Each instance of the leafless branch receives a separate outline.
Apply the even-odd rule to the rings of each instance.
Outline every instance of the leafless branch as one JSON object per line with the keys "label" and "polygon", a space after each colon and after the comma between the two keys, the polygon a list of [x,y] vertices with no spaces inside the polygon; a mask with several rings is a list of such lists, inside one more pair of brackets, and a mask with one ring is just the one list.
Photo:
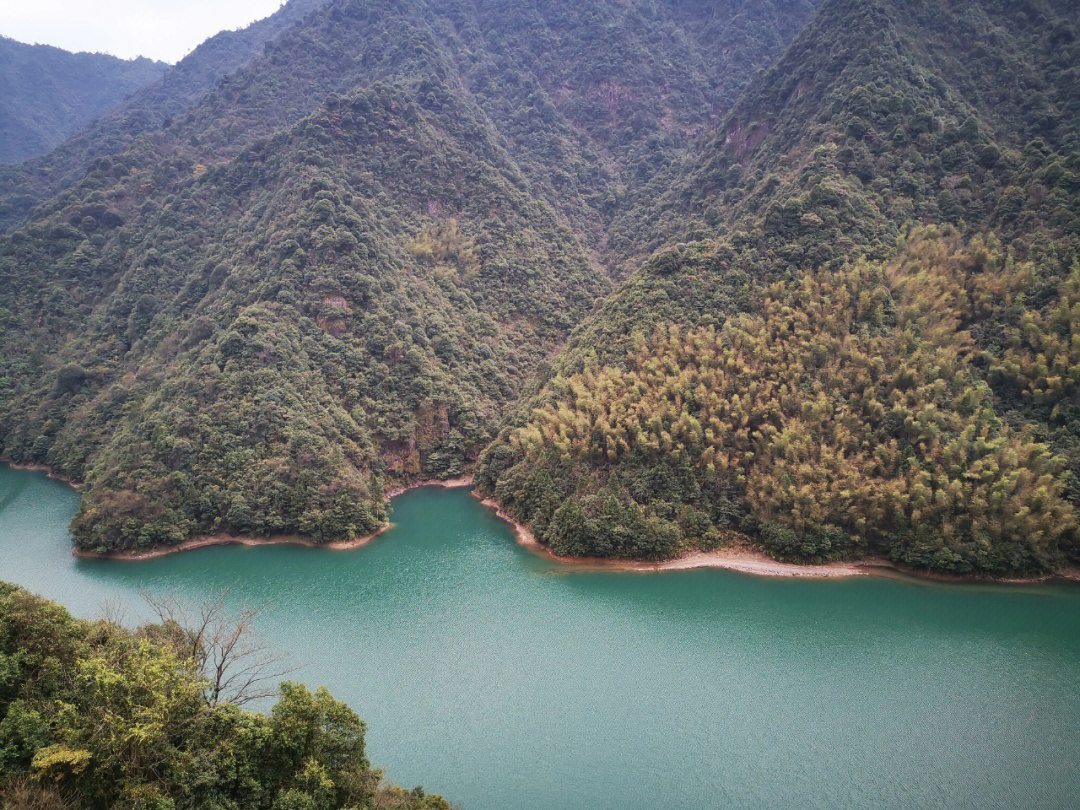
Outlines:
{"label": "leafless branch", "polygon": [[103,599],[99,608],[99,612],[101,620],[117,627],[122,627],[125,623],[127,619],[127,608],[124,602],[120,599],[116,597],[108,597]]}
{"label": "leafless branch", "polygon": [[164,640],[172,644],[178,655],[187,659],[206,682],[204,697],[209,707],[225,703],[240,705],[276,694],[276,685],[290,670],[282,664],[285,659],[259,640],[254,629],[254,622],[259,613],[257,609],[245,608],[231,615],[225,605],[225,592],[210,595],[200,604],[189,606],[172,596],[160,597],[142,593],[143,597],[157,616]]}

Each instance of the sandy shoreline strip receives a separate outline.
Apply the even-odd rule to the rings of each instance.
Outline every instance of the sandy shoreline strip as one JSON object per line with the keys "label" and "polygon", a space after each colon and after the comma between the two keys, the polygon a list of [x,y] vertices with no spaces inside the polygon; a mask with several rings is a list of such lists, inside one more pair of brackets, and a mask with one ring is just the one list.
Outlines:
{"label": "sandy shoreline strip", "polygon": [[512,528],[519,544],[536,554],[554,562],[581,570],[603,570],[648,573],[706,568],[727,570],[759,577],[837,579],[872,576],[910,581],[1028,585],[1057,580],[1080,582],[1080,569],[1071,568],[1042,577],[1028,578],[1004,578],[968,575],[952,575],[907,568],[883,558],[815,564],[788,563],[775,560],[760,552],[749,548],[732,547],[711,551],[692,551],[678,558],[656,562],[594,558],[565,557],[556,554],[536,539],[531,530],[512,517],[492,498],[486,498],[474,493],[484,506],[492,511]]}
{"label": "sandy shoreline strip", "polygon": [[359,538],[325,543],[316,543],[306,538],[295,535],[278,535],[266,537],[256,537],[222,534],[196,538],[174,545],[139,551],[130,550],[101,553],[77,548],[73,549],[73,555],[82,559],[90,559],[122,561],[144,561],[205,547],[232,545],[255,546],[286,545],[294,545],[312,548],[342,551],[360,548],[392,528],[393,524],[388,523],[377,531]]}
{"label": "sandy shoreline strip", "polygon": [[588,570],[611,570],[646,573],[704,568],[717,568],[768,577],[801,577],[834,578],[869,575],[875,573],[867,567],[854,563],[833,563],[818,565],[807,565],[779,562],[751,550],[732,548],[709,552],[695,551],[671,560],[655,562],[593,558],[564,557],[556,554],[537,540],[530,530],[503,510],[493,498],[483,498],[480,502],[511,526],[520,545],[547,559],[560,564]]}

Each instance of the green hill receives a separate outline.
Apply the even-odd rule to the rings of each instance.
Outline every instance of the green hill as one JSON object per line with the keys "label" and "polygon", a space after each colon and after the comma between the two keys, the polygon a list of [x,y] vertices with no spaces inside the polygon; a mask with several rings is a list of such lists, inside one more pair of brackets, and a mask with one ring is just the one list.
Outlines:
{"label": "green hill", "polygon": [[[706,126],[711,113],[699,107],[711,86],[735,87],[753,53],[765,59],[807,4],[771,8],[750,19],[745,37],[718,23],[712,36],[733,39],[739,60],[712,65],[697,55],[712,39],[686,33],[695,17],[683,7],[610,5],[568,13],[561,4],[536,3],[530,15],[511,15],[499,4],[336,2],[315,9],[263,42],[262,51],[202,92],[164,83],[25,171],[21,187],[46,198],[0,245],[2,449],[13,460],[43,462],[87,484],[74,534],[80,546],[101,550],[147,547],[211,533],[299,534],[323,541],[365,535],[385,521],[384,492],[391,484],[460,474],[470,468],[525,385],[612,286],[597,237],[613,209],[605,201],[627,170],[605,154],[613,123],[623,121],[613,141],[623,155],[650,150],[673,156],[691,141],[678,127]],[[548,149],[575,156],[577,167],[550,159]],[[646,58],[656,63],[646,74],[632,67]],[[666,70],[685,61],[693,66],[672,77]]]}
{"label": "green hill", "polygon": [[320,542],[365,534],[385,521],[384,493],[391,485],[476,471],[479,484],[561,554],[659,558],[730,543],[751,543],[785,559],[886,555],[915,566],[965,573],[1043,573],[1076,557],[1080,453],[1077,244],[1080,233],[1080,82],[1076,25],[1064,0],[899,3],[895,0],[700,4],[669,0],[594,3],[338,0],[291,5],[219,47],[203,46],[164,79],[52,153],[0,177],[0,452],[16,461],[43,463],[87,484],[75,540],[86,549],[141,548],[219,532],[304,535]]}
{"label": "green hill", "polygon": [[970,4],[954,15],[936,4],[830,1],[798,36],[775,67],[755,78],[713,139],[653,183],[653,194],[612,226],[626,243],[658,248],[582,328],[539,397],[521,408],[482,461],[480,482],[559,553],[662,558],[692,547],[713,547],[746,537],[779,557],[814,560],[878,553],[915,565],[960,572],[1043,572],[1076,553],[1078,394],[1076,287],[1079,201],[1075,37],[1065,4]]}
{"label": "green hill", "polygon": [[[8,410],[7,453],[48,436],[49,463],[87,480],[87,497],[75,531],[80,544],[96,547],[143,547],[227,529],[258,534],[301,533],[322,540],[363,535],[383,523],[383,484],[412,477],[459,474],[489,439],[493,423],[515,390],[512,382],[552,349],[607,287],[555,213],[520,190],[521,178],[479,124],[433,81],[426,93],[443,92],[437,109],[424,109],[405,92],[382,86],[333,99],[313,116],[228,162],[197,171],[165,205],[142,210],[121,225],[88,201],[71,224],[32,226],[10,245],[6,267],[39,266],[62,244],[67,260],[54,274],[30,273],[8,292],[16,301],[62,299],[42,310],[39,331],[13,340],[8,377],[24,410]],[[58,365],[46,378],[31,374],[36,342]],[[81,282],[77,298],[63,286],[74,274]]]}

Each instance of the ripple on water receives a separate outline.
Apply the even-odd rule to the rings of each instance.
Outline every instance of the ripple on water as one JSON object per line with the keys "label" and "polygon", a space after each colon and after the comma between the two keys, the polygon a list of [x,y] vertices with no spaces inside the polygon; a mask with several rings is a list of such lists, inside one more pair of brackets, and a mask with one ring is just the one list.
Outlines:
{"label": "ripple on water", "polygon": [[872,578],[836,581],[767,580],[706,569],[647,575],[566,570],[519,547],[506,526],[462,490],[419,489],[393,503],[394,528],[365,548],[338,553],[289,546],[208,548],[136,564],[73,559],[66,527],[78,505],[78,494],[42,474],[0,468],[0,577],[61,601],[79,615],[93,616],[108,597],[124,599],[138,618],[141,589],[193,598],[227,587],[232,604],[265,605],[258,630],[297,667],[294,677],[329,687],[368,720],[370,754],[394,781],[437,789],[463,808],[846,807],[1080,807],[1080,588],[1061,585],[1007,588],[906,583]]}

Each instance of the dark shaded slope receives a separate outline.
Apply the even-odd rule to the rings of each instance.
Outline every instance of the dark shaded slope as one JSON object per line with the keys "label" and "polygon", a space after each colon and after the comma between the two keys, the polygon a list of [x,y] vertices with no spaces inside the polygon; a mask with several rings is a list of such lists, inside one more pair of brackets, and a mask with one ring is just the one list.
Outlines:
{"label": "dark shaded slope", "polygon": [[[1039,15],[1040,2],[1021,4],[1028,19],[1042,19],[1042,26],[1022,37],[1002,38],[1019,4],[974,3],[955,16],[936,12],[937,4],[828,3],[773,69],[758,76],[736,106],[713,142],[656,182],[653,207],[635,210],[627,218],[625,231],[641,222],[657,223],[652,245],[694,237],[696,231],[760,229],[766,237],[758,242],[787,261],[824,261],[855,245],[878,247],[903,220],[920,218],[1023,230],[1052,228],[1052,235],[1069,237],[1075,212],[1069,177],[1057,176],[1049,186],[1038,173],[1058,161],[1063,169],[1077,146],[1065,136],[1057,149],[1039,135],[1075,133],[1079,88],[1071,62],[1069,18]],[[1001,198],[1039,213],[1022,223],[1009,219]],[[1065,100],[1047,108],[1035,88],[1051,89]],[[973,32],[963,21],[973,14],[984,23]],[[800,221],[805,212],[823,218],[822,228],[813,217]],[[976,38],[976,32],[988,37],[994,48]]]}
{"label": "dark shaded slope", "polygon": [[[14,167],[0,167],[0,231],[9,230],[25,219],[37,204],[80,179],[95,159],[122,152],[141,134],[159,129],[196,104],[221,80],[261,56],[265,47],[313,11],[325,4],[325,0],[291,0],[276,13],[239,31],[221,32],[203,43],[174,67],[167,69],[162,78],[137,92],[123,104],[62,144],[52,153]],[[64,135],[76,133],[80,127],[74,127]]]}
{"label": "dark shaded slope", "polygon": [[0,163],[17,163],[45,153],[141,88],[160,78],[169,66],[148,59],[122,60],[105,54],[71,53],[50,46],[25,44],[0,36]]}

